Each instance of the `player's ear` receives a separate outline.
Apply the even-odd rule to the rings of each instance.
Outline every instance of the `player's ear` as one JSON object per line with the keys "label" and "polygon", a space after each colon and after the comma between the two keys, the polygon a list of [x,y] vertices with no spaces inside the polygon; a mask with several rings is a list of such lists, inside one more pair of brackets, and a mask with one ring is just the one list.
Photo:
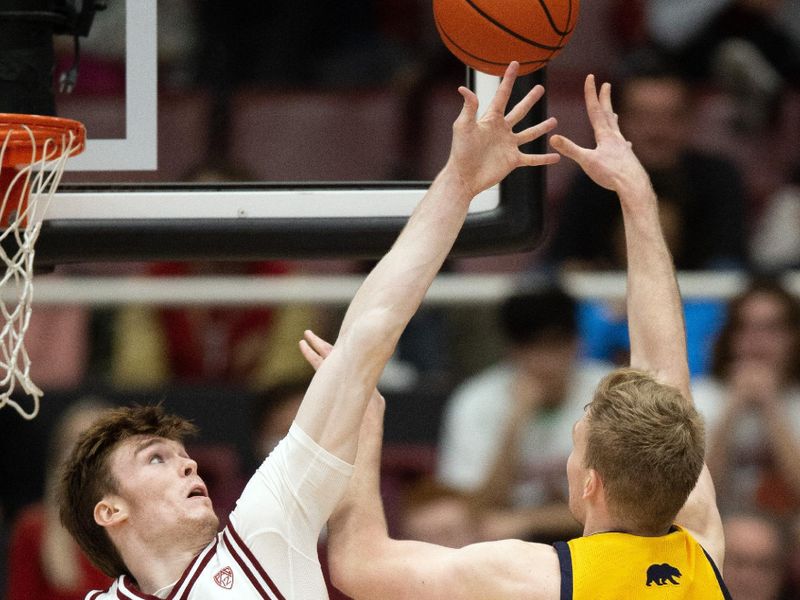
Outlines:
{"label": "player's ear", "polygon": [[128,517],[127,506],[118,495],[105,495],[95,506],[93,515],[96,523],[102,527],[112,527],[124,521]]}
{"label": "player's ear", "polygon": [[589,469],[584,479],[583,494],[584,499],[596,498],[603,492],[603,483],[597,471],[593,469]]}

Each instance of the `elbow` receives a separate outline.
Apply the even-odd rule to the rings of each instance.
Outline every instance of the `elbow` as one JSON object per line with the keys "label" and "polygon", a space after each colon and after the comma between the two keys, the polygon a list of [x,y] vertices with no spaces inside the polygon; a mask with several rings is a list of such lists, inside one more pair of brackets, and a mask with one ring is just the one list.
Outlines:
{"label": "elbow", "polygon": [[356,599],[364,596],[360,593],[359,586],[364,584],[363,578],[359,576],[359,560],[352,560],[347,552],[335,551],[337,552],[329,552],[328,562],[329,564],[329,574],[332,585],[337,589],[349,597]]}
{"label": "elbow", "polygon": [[372,543],[378,535],[367,537],[361,540],[353,539],[348,540],[344,543],[337,543],[335,539],[328,549],[328,562],[330,579],[333,586],[348,596],[355,599],[375,597],[373,591],[382,589],[382,582],[374,577],[380,570],[381,548]]}
{"label": "elbow", "polygon": [[338,590],[351,597],[353,596],[352,589],[352,584],[348,576],[348,570],[342,565],[342,561],[333,557],[329,557],[329,574],[332,585]]}
{"label": "elbow", "polygon": [[362,552],[364,545],[359,543],[358,539],[353,537],[353,528],[348,526],[348,521],[338,518],[335,513],[327,525],[329,534],[327,548],[328,567],[331,583],[339,590],[351,597],[356,597],[354,588],[358,581],[357,571],[364,559]]}

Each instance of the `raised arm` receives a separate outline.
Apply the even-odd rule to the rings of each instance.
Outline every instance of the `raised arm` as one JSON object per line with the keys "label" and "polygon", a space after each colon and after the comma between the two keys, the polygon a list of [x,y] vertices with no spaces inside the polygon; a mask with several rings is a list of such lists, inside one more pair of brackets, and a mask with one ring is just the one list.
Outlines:
{"label": "raised arm", "polygon": [[453,127],[453,139],[449,159],[413,213],[394,245],[367,277],[350,304],[331,354],[313,378],[295,421],[312,439],[337,456],[349,462],[355,458],[358,428],[369,397],[402,332],[421,302],[428,288],[449,252],[466,217],[470,202],[475,195],[497,183],[517,167],[550,164],[559,160],[556,154],[530,155],[520,152],[519,145],[529,142],[552,130],[556,123],[553,118],[516,134],[512,129],[543,95],[544,89],[537,85],[505,116],[505,110],[518,69],[518,63],[512,63],[488,109],[481,118],[477,119],[478,101],[474,93],[463,87],[458,89],[464,99],[464,106]]}
{"label": "raised arm", "polygon": [[[692,402],[681,299],[671,258],[661,230],[656,197],[647,174],[635,155],[631,145],[622,135],[612,106],[610,84],[603,84],[598,95],[593,75],[585,83],[586,106],[597,144],[595,149],[582,148],[561,136],[552,136],[551,143],[556,150],[575,161],[597,184],[618,194],[622,210],[626,239],[628,270],[627,305],[631,347],[631,366],[653,373],[661,382],[677,387],[688,402]],[[696,535],[721,568],[724,552],[724,542],[714,488],[708,469],[704,466],[696,487],[676,520]]]}
{"label": "raised arm", "polygon": [[618,194],[622,211],[626,239],[628,275],[627,299],[631,349],[631,366],[651,372],[664,382],[678,387],[686,398],[690,399],[688,367],[682,307],[671,258],[661,230],[656,197],[647,174],[635,155],[631,145],[620,132],[616,115],[612,110],[609,84],[603,84],[598,95],[593,78],[590,74],[585,83],[586,106],[598,146],[592,150],[579,147],[562,136],[552,136],[551,143],[553,147],[576,162],[597,184]]}
{"label": "raised arm", "polygon": [[[355,600],[379,598],[383,600],[485,600],[557,598],[560,583],[558,559],[553,547],[514,540],[476,544],[458,550],[421,542],[394,540],[389,538],[380,495],[380,465],[385,402],[377,390],[373,391],[360,431],[355,471],[347,491],[328,524],[328,554],[333,584]],[[311,332],[306,332],[301,348],[306,359],[318,370],[331,357],[331,346]]]}

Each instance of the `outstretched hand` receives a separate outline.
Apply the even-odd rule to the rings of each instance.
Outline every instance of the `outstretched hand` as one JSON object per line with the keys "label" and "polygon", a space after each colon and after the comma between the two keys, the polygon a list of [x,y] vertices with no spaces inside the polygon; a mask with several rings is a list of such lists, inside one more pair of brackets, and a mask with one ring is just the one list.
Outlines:
{"label": "outstretched hand", "polygon": [[557,121],[553,117],[517,133],[512,130],[544,95],[544,87],[537,85],[505,115],[505,110],[510,98],[519,68],[518,62],[511,62],[486,112],[478,119],[478,99],[474,92],[463,86],[458,90],[464,99],[464,106],[453,126],[453,140],[448,164],[454,166],[472,197],[498,183],[513,170],[522,166],[537,166],[557,163],[561,156],[554,153],[540,154],[526,154],[520,151],[519,146],[537,139],[555,128]]}
{"label": "outstretched hand", "polygon": [[551,146],[561,154],[575,161],[594,182],[605,188],[619,193],[624,186],[648,181],[647,173],[633,152],[632,144],[624,138],[619,128],[618,117],[612,108],[610,83],[603,83],[598,94],[594,76],[589,74],[586,79],[584,89],[587,113],[593,129],[597,148],[591,149],[583,148],[562,135],[553,135],[550,140]]}

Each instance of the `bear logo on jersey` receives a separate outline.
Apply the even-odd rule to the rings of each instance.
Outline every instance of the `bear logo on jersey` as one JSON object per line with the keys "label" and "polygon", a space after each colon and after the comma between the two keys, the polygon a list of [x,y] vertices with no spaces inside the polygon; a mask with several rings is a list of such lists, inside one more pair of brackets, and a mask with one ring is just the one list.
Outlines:
{"label": "bear logo on jersey", "polygon": [[675,578],[680,578],[682,574],[677,568],[665,563],[660,564],[652,564],[647,570],[647,580],[646,585],[649,586],[654,583],[659,586],[665,585],[668,583],[675,585],[681,585]]}
{"label": "bear logo on jersey", "polygon": [[231,589],[233,585],[233,573],[230,567],[226,566],[215,574],[213,578],[216,584],[225,589]]}

